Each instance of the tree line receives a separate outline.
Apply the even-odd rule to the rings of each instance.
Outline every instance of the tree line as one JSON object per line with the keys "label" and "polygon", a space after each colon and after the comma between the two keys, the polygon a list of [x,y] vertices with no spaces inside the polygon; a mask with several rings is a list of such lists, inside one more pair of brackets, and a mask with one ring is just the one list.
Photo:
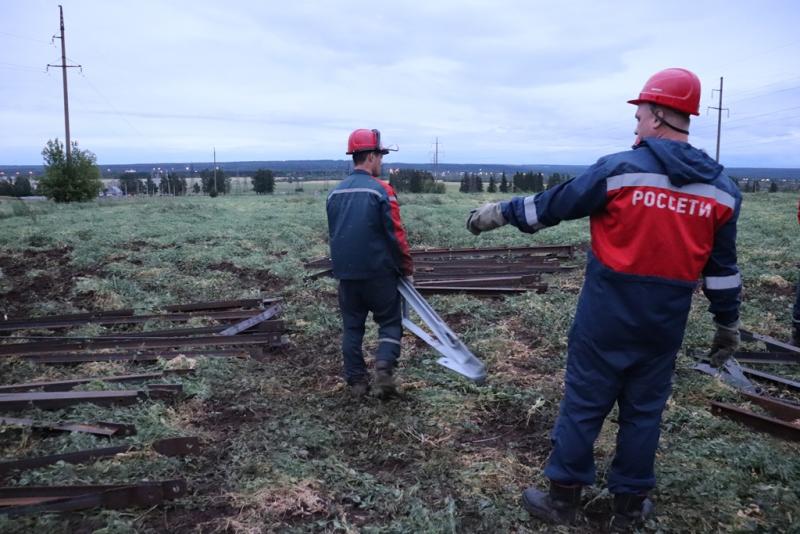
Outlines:
{"label": "tree line", "polygon": [[502,193],[519,192],[540,192],[553,187],[567,180],[570,176],[563,176],[559,173],[553,173],[545,180],[544,173],[516,172],[509,182],[505,173],[501,174],[499,180],[495,174],[489,174],[487,188],[485,190],[483,178],[479,173],[470,174],[466,172],[462,175],[459,191],[465,193],[487,192],[492,193],[498,192]]}

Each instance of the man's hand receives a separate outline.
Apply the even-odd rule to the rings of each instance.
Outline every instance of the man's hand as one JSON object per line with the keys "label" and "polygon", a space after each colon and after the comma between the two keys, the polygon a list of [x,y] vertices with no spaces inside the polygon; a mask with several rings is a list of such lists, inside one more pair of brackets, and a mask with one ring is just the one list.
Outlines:
{"label": "man's hand", "polygon": [[403,277],[413,288],[414,285],[414,279],[413,275],[408,275]]}
{"label": "man's hand", "polygon": [[475,235],[479,235],[483,231],[489,231],[507,224],[502,212],[500,203],[488,203],[477,209],[471,210],[465,225],[469,231]]}
{"label": "man's hand", "polygon": [[731,325],[726,326],[715,322],[716,330],[712,343],[711,350],[708,356],[712,366],[719,368],[724,365],[727,360],[736,352],[739,347],[740,341],[740,335],[739,331],[740,323],[738,320]]}

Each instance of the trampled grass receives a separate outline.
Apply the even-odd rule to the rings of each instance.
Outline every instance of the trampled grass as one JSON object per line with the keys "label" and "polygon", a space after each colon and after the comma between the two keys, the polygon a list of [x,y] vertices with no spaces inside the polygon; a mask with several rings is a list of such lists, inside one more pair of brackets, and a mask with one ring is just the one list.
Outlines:
{"label": "trampled grass", "polygon": [[[0,431],[0,450],[6,459],[196,434],[209,444],[200,458],[170,459],[143,452],[87,465],[55,465],[14,476],[6,484],[73,484],[187,477],[189,496],[152,510],[101,511],[0,520],[0,531],[208,532],[550,532],[553,528],[530,520],[518,505],[519,494],[528,484],[543,484],[542,469],[549,451],[548,437],[561,395],[566,338],[583,276],[581,270],[551,278],[549,292],[493,300],[462,296],[433,297],[429,301],[490,369],[486,386],[469,384],[435,364],[436,354],[408,335],[403,340],[401,399],[352,401],[340,380],[339,323],[333,280],[306,281],[303,261],[327,254],[324,195],[310,190],[298,195],[165,198],[109,201],[73,206],[36,205],[34,214],[10,211],[0,217],[0,309],[10,317],[126,307],[144,311],[175,302],[249,297],[263,293],[285,297],[285,317],[292,327],[290,346],[258,360],[198,360],[197,375],[181,379],[190,395],[175,403],[142,400],[137,406],[24,412],[24,417],[130,421],[140,429],[136,437],[110,440],[78,435],[44,436],[7,428]],[[679,357],[674,394],[665,413],[658,461],[657,516],[645,529],[669,532],[752,531],[796,532],[800,502],[800,447],[711,416],[707,408],[710,399],[743,403],[720,384],[691,370],[691,359]],[[800,241],[794,194],[746,194],[739,229],[740,264],[746,287],[742,311],[745,327],[781,338],[787,338]],[[588,220],[574,221],[529,236],[509,227],[476,238],[463,229],[467,210],[502,195],[401,195],[402,212],[413,247],[521,245],[535,243],[588,244]],[[602,485],[612,457],[616,427],[612,413],[597,444],[598,485],[589,489],[584,522],[574,532],[602,530],[610,500]],[[2,383],[148,369],[128,364],[86,364],[67,369],[0,360]],[[706,300],[697,292],[683,349],[707,349],[713,331]],[[366,349],[376,348],[375,328],[368,330]]]}

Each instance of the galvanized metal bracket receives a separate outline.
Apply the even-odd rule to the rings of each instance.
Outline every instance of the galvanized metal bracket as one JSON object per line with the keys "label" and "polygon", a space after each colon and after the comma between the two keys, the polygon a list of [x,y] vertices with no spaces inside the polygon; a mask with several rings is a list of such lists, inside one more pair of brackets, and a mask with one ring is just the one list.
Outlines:
{"label": "galvanized metal bracket", "polygon": [[[441,365],[479,384],[484,382],[486,375],[485,365],[463,344],[455,333],[451,330],[437,313],[406,279],[401,278],[398,285],[398,290],[403,298],[402,313],[402,323],[404,327],[413,333],[443,356],[436,361]],[[409,306],[417,313],[424,324],[431,330],[430,334],[412,321],[409,316]]]}

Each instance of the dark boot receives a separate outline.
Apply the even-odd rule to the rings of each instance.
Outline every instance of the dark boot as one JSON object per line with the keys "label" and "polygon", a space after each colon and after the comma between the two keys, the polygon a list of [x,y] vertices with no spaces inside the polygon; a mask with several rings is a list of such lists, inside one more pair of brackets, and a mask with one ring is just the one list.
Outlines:
{"label": "dark boot", "polygon": [[377,396],[384,399],[390,397],[396,393],[396,383],[393,374],[393,366],[392,362],[385,360],[379,360],[376,364],[375,380],[374,383]]}
{"label": "dark boot", "polygon": [[363,398],[369,393],[370,389],[370,384],[367,376],[359,379],[354,380],[348,384],[350,391],[351,395],[356,398]]}
{"label": "dark boot", "polygon": [[800,323],[794,321],[793,326],[793,334],[792,338],[791,343],[792,344],[797,347],[800,347]]}
{"label": "dark boot", "polygon": [[526,489],[522,496],[522,505],[530,514],[540,519],[550,522],[562,524],[570,524],[574,522],[580,505],[582,485],[564,485],[551,481],[549,492],[545,492],[533,487]]}
{"label": "dark boot", "polygon": [[654,511],[654,504],[646,495],[630,494],[614,494],[613,514],[611,526],[615,529],[628,529],[644,522]]}

